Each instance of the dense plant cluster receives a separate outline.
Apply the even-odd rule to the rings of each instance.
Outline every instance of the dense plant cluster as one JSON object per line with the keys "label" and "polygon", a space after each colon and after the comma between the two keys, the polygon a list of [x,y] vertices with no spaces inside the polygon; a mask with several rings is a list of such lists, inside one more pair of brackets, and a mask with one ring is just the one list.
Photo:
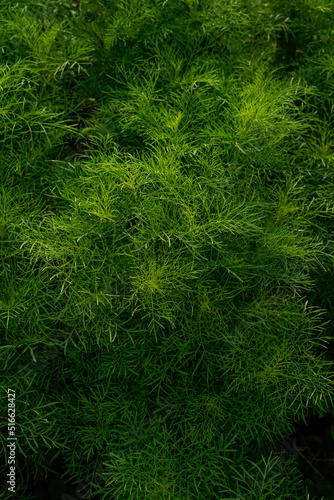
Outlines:
{"label": "dense plant cluster", "polygon": [[[1,499],[37,499],[33,478],[49,473],[58,457],[63,457],[67,477],[89,486],[89,497],[110,500],[312,499],[302,480],[298,453],[282,460],[279,444],[310,412],[322,416],[333,408],[333,363],[325,358],[332,337],[332,321],[326,321],[327,308],[308,304],[307,296],[326,273],[327,283],[320,293],[333,298],[334,139],[333,135],[334,43],[333,0],[60,0],[0,2],[0,291],[1,385],[4,397],[8,388],[16,393],[17,483],[15,496],[3,485]],[[7,397],[1,399],[1,478],[7,476]],[[103,466],[92,480],[92,462]]]}

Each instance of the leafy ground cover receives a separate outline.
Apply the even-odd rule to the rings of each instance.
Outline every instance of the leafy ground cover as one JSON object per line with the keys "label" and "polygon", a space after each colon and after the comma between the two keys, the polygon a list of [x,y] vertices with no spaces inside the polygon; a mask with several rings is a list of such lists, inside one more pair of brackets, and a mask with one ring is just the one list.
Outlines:
{"label": "leafy ground cover", "polygon": [[[332,0],[106,0],[5,2],[0,0],[0,273],[1,399],[2,499],[65,499],[90,498],[125,500],[331,499],[334,495],[331,479],[333,457],[333,219],[334,209],[333,68],[334,28]],[[7,491],[8,457],[8,388],[15,391],[16,493]],[[327,432],[307,431],[316,418]]]}

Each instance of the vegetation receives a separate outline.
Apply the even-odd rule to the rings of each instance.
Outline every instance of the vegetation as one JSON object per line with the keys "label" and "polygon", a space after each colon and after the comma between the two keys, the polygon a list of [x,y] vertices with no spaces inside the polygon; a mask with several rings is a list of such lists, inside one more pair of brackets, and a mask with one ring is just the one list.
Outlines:
{"label": "vegetation", "polygon": [[302,478],[300,453],[282,455],[280,445],[298,421],[307,423],[310,415],[333,414],[333,314],[334,137],[333,133],[334,45],[333,0],[96,0],[36,0],[12,2],[0,0],[0,352],[2,372],[1,447],[4,458],[0,470],[5,485],[8,468],[7,389],[15,390],[17,452],[15,495],[3,487],[1,499],[44,499],[35,487],[39,478],[48,476],[60,458],[65,465],[64,478],[80,481],[84,493],[48,492],[54,499],[99,498],[106,500],[321,499]]}

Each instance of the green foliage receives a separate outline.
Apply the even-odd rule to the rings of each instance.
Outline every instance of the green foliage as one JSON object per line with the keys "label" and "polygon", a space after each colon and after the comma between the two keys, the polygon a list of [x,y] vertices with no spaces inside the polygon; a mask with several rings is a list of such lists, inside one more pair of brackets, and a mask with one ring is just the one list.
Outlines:
{"label": "green foliage", "polygon": [[[333,363],[326,358],[333,338],[331,309],[333,260],[332,232],[334,205],[332,101],[333,85],[333,1],[155,0],[103,0],[4,2],[0,0],[0,329],[1,388],[16,390],[17,498],[36,498],[31,493],[32,478],[51,470],[58,456],[65,462],[66,476],[107,500],[163,499],[309,499],[308,484],[302,481],[300,456],[283,461],[277,450],[280,442],[313,412],[322,415],[331,410],[333,390]],[[0,445],[6,461],[0,467],[2,478],[7,474],[7,421],[1,418]],[[92,478],[92,463],[101,464]],[[8,414],[4,397],[1,417]]]}

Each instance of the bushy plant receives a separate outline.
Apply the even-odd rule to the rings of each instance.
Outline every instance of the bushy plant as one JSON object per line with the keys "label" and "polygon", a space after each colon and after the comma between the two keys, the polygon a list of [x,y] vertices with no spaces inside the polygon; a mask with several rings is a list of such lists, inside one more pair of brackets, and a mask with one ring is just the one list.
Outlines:
{"label": "bushy plant", "polygon": [[[95,0],[0,3],[0,307],[2,498],[35,499],[34,480],[52,470],[60,456],[65,464],[65,476],[78,484],[75,497],[64,490],[61,499],[94,498],[99,493],[103,499],[311,499],[303,480],[299,453],[282,459],[279,444],[294,430],[294,423],[332,411],[333,363],[325,358],[332,339],[332,322],[328,321],[320,294],[330,294],[333,274],[332,225],[334,210],[332,106],[333,1],[263,2],[258,0]],[[7,389],[15,391],[16,428],[16,496],[7,490],[8,448]],[[308,304],[318,278],[328,272],[327,288],[321,290],[317,305]]]}

